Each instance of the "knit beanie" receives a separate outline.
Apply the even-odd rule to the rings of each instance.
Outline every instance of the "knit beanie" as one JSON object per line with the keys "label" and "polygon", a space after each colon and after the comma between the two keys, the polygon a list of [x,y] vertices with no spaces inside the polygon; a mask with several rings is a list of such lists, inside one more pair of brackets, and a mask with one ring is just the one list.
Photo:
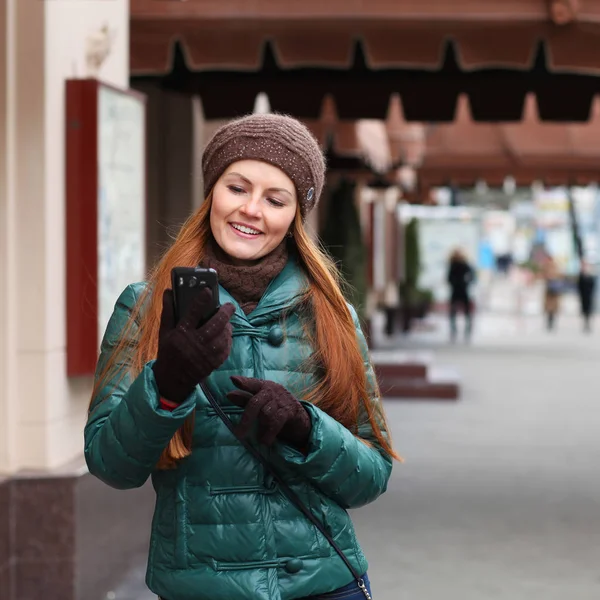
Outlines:
{"label": "knit beanie", "polygon": [[252,114],[229,122],[218,130],[206,146],[202,159],[205,198],[209,193],[216,182],[229,165],[240,160],[260,160],[271,164],[281,169],[294,183],[298,197],[302,217],[305,218],[318,201],[323,188],[325,172],[325,159],[318,143],[305,125],[292,117],[275,114]]}

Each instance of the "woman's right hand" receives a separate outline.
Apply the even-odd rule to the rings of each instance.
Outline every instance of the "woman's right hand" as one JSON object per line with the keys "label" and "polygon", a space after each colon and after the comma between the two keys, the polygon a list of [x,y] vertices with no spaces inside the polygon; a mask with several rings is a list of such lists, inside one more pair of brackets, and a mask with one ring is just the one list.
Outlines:
{"label": "woman's right hand", "polygon": [[173,402],[181,403],[193,392],[196,386],[216,369],[223,364],[229,355],[232,343],[232,327],[230,321],[235,309],[232,303],[226,303],[207,321],[198,326],[211,303],[211,291],[205,287],[193,301],[187,313],[176,323],[175,318],[172,289],[165,289],[163,296],[163,306],[160,325],[157,358],[153,366],[154,375],[161,397]]}

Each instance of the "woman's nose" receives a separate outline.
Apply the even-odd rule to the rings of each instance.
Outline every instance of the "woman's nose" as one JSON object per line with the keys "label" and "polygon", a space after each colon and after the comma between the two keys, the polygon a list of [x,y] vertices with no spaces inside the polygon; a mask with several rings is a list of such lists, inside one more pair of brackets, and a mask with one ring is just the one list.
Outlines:
{"label": "woman's nose", "polygon": [[260,196],[252,196],[248,201],[241,206],[240,210],[245,213],[251,216],[255,216],[259,215],[260,211]]}

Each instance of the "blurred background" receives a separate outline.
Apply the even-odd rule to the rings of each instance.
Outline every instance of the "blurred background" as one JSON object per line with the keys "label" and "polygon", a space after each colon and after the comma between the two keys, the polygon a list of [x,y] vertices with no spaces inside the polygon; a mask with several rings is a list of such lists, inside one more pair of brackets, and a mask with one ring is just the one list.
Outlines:
{"label": "blurred background", "polygon": [[109,489],[87,473],[81,449],[98,343],[119,292],[129,283],[145,277],[188,215],[203,202],[200,158],[205,144],[219,125],[246,112],[283,112],[301,119],[315,135],[327,156],[328,174],[323,198],[307,224],[338,263],[367,335],[395,442],[406,463],[396,465],[388,491],[377,503],[352,514],[368,560],[376,600],[423,599],[595,600],[600,596],[600,484],[599,336],[595,322],[600,245],[600,0],[89,0],[0,0],[0,593],[2,600],[151,600],[143,581],[154,497],[151,485],[125,492]]}

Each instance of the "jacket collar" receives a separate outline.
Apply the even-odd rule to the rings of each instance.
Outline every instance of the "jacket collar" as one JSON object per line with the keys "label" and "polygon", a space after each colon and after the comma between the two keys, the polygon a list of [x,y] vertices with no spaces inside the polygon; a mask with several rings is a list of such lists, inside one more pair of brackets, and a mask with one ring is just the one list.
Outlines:
{"label": "jacket collar", "polygon": [[308,283],[308,278],[298,263],[296,258],[291,256],[283,270],[273,279],[265,291],[257,306],[250,314],[246,316],[235,299],[223,287],[219,286],[221,304],[231,302],[235,307],[235,312],[232,318],[232,323],[258,325],[273,319],[275,315],[280,313],[294,305],[307,289]]}

